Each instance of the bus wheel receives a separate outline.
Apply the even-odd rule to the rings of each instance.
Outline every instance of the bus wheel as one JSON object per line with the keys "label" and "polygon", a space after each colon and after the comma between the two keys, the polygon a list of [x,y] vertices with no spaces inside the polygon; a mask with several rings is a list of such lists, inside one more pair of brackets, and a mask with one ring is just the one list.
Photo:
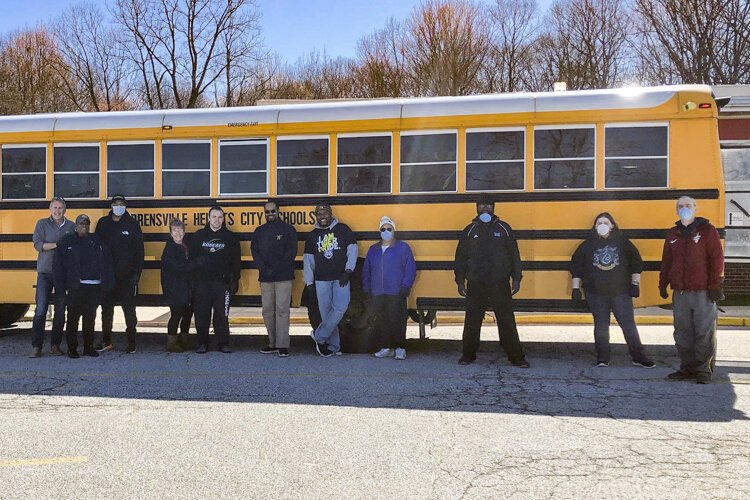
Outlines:
{"label": "bus wheel", "polygon": [[426,310],[421,313],[416,309],[408,309],[408,315],[411,320],[416,323],[422,322],[425,324],[431,324],[435,320],[437,311],[435,310]]}
{"label": "bus wheel", "polygon": [[0,328],[5,328],[10,326],[15,323],[23,317],[29,309],[29,304],[0,304]]}

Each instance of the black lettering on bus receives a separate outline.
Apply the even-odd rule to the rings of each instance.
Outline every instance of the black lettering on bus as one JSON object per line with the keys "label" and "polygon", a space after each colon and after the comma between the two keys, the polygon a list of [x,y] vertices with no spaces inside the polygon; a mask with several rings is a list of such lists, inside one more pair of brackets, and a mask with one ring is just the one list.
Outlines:
{"label": "black lettering on bus", "polygon": [[225,215],[227,225],[234,225],[234,213],[232,212],[227,212]]}

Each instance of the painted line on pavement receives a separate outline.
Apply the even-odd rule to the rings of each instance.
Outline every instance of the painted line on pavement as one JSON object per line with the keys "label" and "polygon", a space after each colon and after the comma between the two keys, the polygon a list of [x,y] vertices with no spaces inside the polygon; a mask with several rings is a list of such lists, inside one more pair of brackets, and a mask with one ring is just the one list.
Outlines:
{"label": "painted line on pavement", "polygon": [[88,456],[73,456],[71,457],[55,457],[39,459],[15,460],[10,460],[0,461],[0,468],[33,466],[63,464],[88,462]]}

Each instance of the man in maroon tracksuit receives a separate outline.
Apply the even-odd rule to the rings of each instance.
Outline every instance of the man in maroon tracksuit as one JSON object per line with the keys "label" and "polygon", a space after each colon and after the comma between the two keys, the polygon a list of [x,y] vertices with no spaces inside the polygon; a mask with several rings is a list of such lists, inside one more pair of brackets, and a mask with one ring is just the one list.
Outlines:
{"label": "man in maroon tracksuit", "polygon": [[669,230],[664,244],[659,283],[661,298],[668,298],[667,285],[671,286],[673,293],[674,337],[681,363],[679,370],[667,376],[673,380],[695,380],[700,384],[710,383],[714,370],[716,347],[716,329],[717,307],[716,302],[723,299],[722,285],[724,257],[719,235],[715,227],[705,218],[695,217],[696,201],[686,196],[677,200],[677,210],[680,220]]}

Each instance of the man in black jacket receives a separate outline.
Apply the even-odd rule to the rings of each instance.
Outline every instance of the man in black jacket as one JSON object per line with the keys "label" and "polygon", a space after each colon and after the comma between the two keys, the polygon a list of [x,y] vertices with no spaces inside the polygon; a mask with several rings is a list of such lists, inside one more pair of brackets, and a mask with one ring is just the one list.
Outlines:
{"label": "man in black jacket", "polygon": [[59,241],[55,251],[54,263],[55,289],[66,297],[65,301],[68,309],[66,333],[69,358],[79,358],[77,334],[79,322],[83,316],[83,336],[84,346],[83,355],[97,357],[98,353],[93,347],[94,329],[96,310],[101,301],[102,292],[111,288],[114,280],[111,257],[107,248],[95,235],[89,234],[90,218],[83,213],[76,218],[75,233],[65,236]]}
{"label": "man in black jacket", "polygon": [[477,202],[477,216],[463,231],[458,243],[455,258],[455,278],[460,296],[466,297],[466,311],[463,335],[463,352],[458,364],[466,365],[475,361],[480,339],[482,321],[488,305],[495,312],[501,343],[511,363],[522,368],[528,368],[529,364],[525,359],[522,347],[519,340],[512,304],[512,296],[519,291],[522,277],[520,253],[511,226],[494,215],[494,201],[489,194],[481,194]]}
{"label": "man in black jacket", "polygon": [[95,234],[109,249],[112,255],[115,275],[114,287],[104,294],[102,305],[102,351],[112,351],[112,333],[114,310],[116,302],[121,305],[125,317],[127,338],[126,353],[134,353],[136,348],[136,330],[137,320],[135,302],[138,291],[138,284],[143,267],[144,255],[143,235],[139,223],[126,211],[126,201],[123,195],[113,195],[111,202],[111,210],[108,215],[101,217],[97,223]]}
{"label": "man in black jacket", "polygon": [[258,268],[263,310],[263,317],[269,338],[268,346],[261,349],[261,353],[272,353],[277,352],[280,357],[289,356],[289,323],[291,296],[294,277],[294,268],[297,251],[297,233],[293,226],[279,219],[278,205],[270,200],[264,207],[266,223],[258,227],[252,235],[251,246],[252,257]]}
{"label": "man in black jacket", "polygon": [[214,206],[209,210],[208,224],[191,238],[189,255],[195,270],[195,320],[197,335],[197,346],[196,353],[206,353],[209,346],[208,335],[213,311],[213,325],[217,340],[219,350],[224,353],[232,353],[229,344],[229,312],[230,296],[238,292],[241,267],[240,243],[235,233],[226,228],[224,211],[220,206]]}

